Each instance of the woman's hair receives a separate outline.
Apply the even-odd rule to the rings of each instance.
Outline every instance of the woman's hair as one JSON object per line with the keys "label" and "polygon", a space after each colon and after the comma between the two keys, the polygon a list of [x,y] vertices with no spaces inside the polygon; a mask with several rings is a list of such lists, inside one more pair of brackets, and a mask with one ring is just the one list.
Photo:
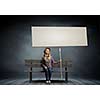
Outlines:
{"label": "woman's hair", "polygon": [[44,50],[44,54],[45,54],[47,49],[49,49],[50,52],[52,50],[48,47],[47,46]]}

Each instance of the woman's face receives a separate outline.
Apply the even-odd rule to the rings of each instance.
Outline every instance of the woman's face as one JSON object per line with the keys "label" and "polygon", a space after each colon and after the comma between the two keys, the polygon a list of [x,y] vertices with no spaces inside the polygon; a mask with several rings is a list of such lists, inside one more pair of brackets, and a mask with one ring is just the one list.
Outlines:
{"label": "woman's face", "polygon": [[45,54],[50,54],[50,50],[48,49],[47,48],[45,52],[47,53]]}

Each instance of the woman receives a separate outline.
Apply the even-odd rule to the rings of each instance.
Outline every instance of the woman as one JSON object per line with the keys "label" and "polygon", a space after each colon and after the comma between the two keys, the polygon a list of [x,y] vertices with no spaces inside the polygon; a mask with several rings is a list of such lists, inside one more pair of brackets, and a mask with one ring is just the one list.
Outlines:
{"label": "woman", "polygon": [[51,73],[52,75],[51,71],[52,73],[52,68],[53,64],[57,63],[59,62],[56,62],[53,58],[51,54],[51,49],[47,47],[48,48],[45,48],[43,57],[42,58],[42,63],[41,64],[45,72],[46,82],[47,83],[51,83]]}

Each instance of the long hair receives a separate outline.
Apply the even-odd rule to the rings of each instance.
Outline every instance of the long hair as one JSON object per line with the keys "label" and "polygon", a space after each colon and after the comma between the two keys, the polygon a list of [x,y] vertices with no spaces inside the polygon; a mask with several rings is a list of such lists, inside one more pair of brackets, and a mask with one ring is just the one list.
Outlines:
{"label": "long hair", "polygon": [[44,50],[44,54],[46,54],[46,50],[49,49],[50,52],[52,50],[48,47],[47,46]]}

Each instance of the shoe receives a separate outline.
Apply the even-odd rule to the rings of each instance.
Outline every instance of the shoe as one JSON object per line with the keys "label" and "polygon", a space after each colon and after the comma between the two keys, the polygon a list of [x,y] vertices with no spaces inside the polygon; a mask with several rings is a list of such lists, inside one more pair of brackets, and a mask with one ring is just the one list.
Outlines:
{"label": "shoe", "polygon": [[50,79],[48,82],[49,83],[51,83]]}
{"label": "shoe", "polygon": [[46,81],[47,85],[49,82],[50,81]]}

